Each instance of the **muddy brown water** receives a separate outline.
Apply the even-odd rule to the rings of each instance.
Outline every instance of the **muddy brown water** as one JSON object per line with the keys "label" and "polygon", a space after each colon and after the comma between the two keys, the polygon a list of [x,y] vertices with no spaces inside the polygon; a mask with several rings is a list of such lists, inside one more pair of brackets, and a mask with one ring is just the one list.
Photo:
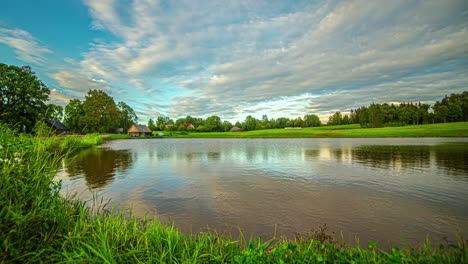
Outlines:
{"label": "muddy brown water", "polygon": [[211,228],[236,235],[240,228],[245,235],[260,236],[268,239],[274,235],[293,237],[295,233],[305,233],[325,223],[336,235],[341,232],[348,243],[355,243],[357,236],[363,245],[369,240],[379,241],[384,246],[421,242],[429,235],[433,240],[453,239],[455,232],[468,236],[468,138],[383,138],[379,139],[147,139],[110,141],[101,146],[83,151],[73,158],[65,160],[56,178],[63,182],[62,193],[68,196],[77,193],[76,198],[91,201],[93,196],[109,202],[108,206],[117,206],[124,210],[131,210],[137,216],[155,216],[165,223],[173,222],[183,233],[202,231]]}

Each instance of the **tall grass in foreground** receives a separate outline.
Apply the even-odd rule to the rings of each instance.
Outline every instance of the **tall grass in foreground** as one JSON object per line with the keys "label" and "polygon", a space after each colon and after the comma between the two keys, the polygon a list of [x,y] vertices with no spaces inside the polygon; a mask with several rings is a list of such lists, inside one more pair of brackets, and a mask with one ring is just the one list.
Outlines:
{"label": "tall grass in foreground", "polygon": [[242,237],[232,239],[214,232],[197,233],[186,237],[172,226],[162,225],[158,220],[140,219],[120,213],[93,212],[81,202],[67,200],[59,195],[59,184],[52,182],[57,166],[63,156],[81,147],[99,143],[98,136],[69,138],[42,138],[18,134],[4,126],[0,125],[0,196],[0,263],[28,263],[53,262],[76,263],[468,263],[467,250],[467,241],[462,238],[455,244],[433,247],[428,240],[418,249],[406,248],[402,249],[394,248],[389,252],[380,251],[373,242],[366,248],[355,246],[339,247],[323,235],[299,236],[292,241],[281,238],[267,241],[246,239]]}

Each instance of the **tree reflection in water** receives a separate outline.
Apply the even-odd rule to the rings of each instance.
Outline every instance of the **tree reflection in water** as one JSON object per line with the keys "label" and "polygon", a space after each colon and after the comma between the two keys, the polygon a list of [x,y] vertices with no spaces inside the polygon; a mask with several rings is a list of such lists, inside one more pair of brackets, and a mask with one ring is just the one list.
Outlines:
{"label": "tree reflection in water", "polygon": [[353,160],[368,166],[383,168],[392,168],[399,167],[408,169],[429,168],[432,158],[436,162],[437,166],[445,168],[449,175],[465,175],[467,178],[468,166],[466,162],[468,159],[468,153],[466,150],[466,145],[460,144],[452,144],[448,143],[433,146],[429,145],[374,145],[351,148],[351,154]]}
{"label": "tree reflection in water", "polygon": [[67,174],[72,178],[84,177],[87,185],[89,189],[103,188],[112,182],[116,174],[124,174],[134,161],[130,151],[126,150],[115,150],[104,148],[92,148],[82,151],[78,155],[65,159]]}

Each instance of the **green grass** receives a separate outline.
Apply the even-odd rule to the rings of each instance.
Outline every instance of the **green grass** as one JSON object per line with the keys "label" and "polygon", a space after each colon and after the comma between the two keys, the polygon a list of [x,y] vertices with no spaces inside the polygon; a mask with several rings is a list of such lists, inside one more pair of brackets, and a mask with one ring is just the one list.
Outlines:
{"label": "green grass", "polygon": [[0,124],[0,239],[0,263],[468,263],[468,241],[458,236],[457,244],[431,245],[430,240],[422,241],[419,248],[394,248],[389,251],[382,251],[372,241],[365,247],[348,245],[340,246],[321,230],[310,235],[299,236],[294,239],[277,238],[267,241],[246,239],[242,236],[235,237],[219,234],[214,231],[194,234],[188,236],[181,233],[174,227],[161,224],[157,219],[138,219],[129,214],[120,213],[116,210],[92,212],[84,203],[65,199],[59,195],[60,184],[52,182],[62,158],[74,151],[100,142],[100,135],[94,135],[87,137],[60,137],[42,138],[19,134]]}
{"label": "green grass", "polygon": [[361,128],[358,124],[337,126],[328,126],[298,129],[276,129],[260,130],[240,132],[222,132],[200,133],[191,133],[187,135],[178,135],[175,137],[202,138],[365,138],[388,137],[468,137],[468,122],[459,122],[457,123],[434,124],[424,125],[418,125],[399,127],[369,128]]}
{"label": "green grass", "polygon": [[[154,136],[158,133],[165,133],[164,137],[179,138],[368,138],[391,137],[468,137],[468,122],[459,122],[455,123],[434,124],[422,125],[412,125],[400,127],[368,128],[361,128],[359,124],[335,126],[329,126],[315,127],[300,129],[275,129],[259,130],[239,132],[197,132],[187,133],[160,131],[153,132]],[[162,138],[158,136],[146,137],[132,137],[125,135],[105,134],[107,140],[118,139],[135,139]]]}

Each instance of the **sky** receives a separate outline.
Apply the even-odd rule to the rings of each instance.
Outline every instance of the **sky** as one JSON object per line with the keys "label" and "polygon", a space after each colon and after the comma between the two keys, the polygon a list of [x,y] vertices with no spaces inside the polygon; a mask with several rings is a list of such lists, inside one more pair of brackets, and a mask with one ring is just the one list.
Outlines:
{"label": "sky", "polygon": [[293,118],[316,113],[324,121],[336,111],[345,112],[374,103],[423,102],[431,104],[448,94],[468,91],[468,0],[332,0],[328,1],[240,0],[179,0],[175,1],[137,0],[2,0],[0,11],[0,63],[20,66],[29,65],[44,84],[51,89],[50,102],[64,106],[72,99],[82,99],[90,89],[104,90],[117,101],[124,101],[134,109],[141,123],[158,116],[180,118],[188,115],[203,118],[215,115],[232,122],[244,120],[248,114],[260,119],[265,113],[269,118],[288,117]]}

